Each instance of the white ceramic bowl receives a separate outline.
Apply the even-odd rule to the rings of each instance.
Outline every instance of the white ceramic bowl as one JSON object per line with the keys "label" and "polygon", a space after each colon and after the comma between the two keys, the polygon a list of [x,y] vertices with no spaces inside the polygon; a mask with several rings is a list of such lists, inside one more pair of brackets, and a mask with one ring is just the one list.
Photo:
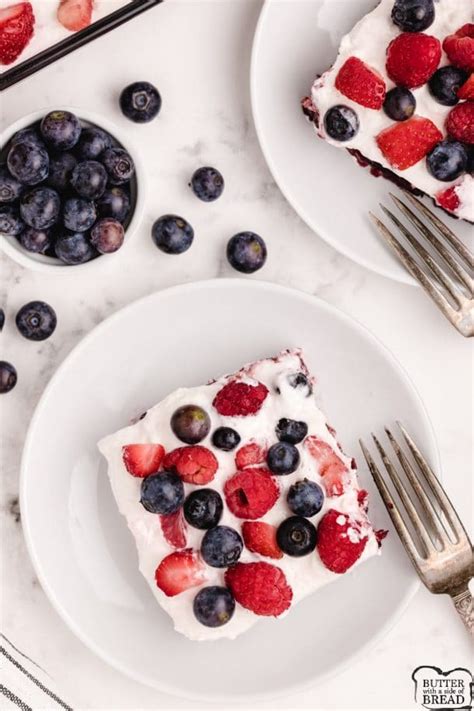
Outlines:
{"label": "white ceramic bowl", "polygon": [[[130,247],[133,235],[136,231],[144,212],[146,186],[145,171],[139,153],[126,133],[104,117],[93,112],[76,107],[62,106],[54,106],[54,109],[68,111],[77,115],[81,121],[87,124],[92,124],[107,131],[119,144],[129,152],[135,163],[135,176],[136,192],[135,201],[132,200],[132,214],[125,231],[125,239],[123,245],[117,252],[100,257],[78,265],[68,265],[55,258],[29,252],[23,248],[16,237],[0,234],[0,250],[24,267],[50,273],[64,274],[66,268],[68,274],[97,269],[115,259]],[[25,128],[38,121],[53,108],[49,107],[29,114],[14,122],[0,137],[0,145],[2,149],[18,131]]]}

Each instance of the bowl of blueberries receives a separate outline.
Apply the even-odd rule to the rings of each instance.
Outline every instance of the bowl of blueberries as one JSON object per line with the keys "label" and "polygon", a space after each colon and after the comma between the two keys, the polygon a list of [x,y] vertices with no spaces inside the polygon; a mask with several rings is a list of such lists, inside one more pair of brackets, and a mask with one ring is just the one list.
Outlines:
{"label": "bowl of blueberries", "polygon": [[111,259],[111,255],[126,247],[135,231],[144,209],[144,173],[136,153],[129,145],[128,137],[121,138],[120,130],[103,118],[82,110],[79,115],[69,108],[60,108],[49,112],[37,112],[23,118],[11,126],[2,137],[0,156],[0,244],[5,253],[24,266],[58,273],[61,267],[89,267],[102,263],[101,256]]}

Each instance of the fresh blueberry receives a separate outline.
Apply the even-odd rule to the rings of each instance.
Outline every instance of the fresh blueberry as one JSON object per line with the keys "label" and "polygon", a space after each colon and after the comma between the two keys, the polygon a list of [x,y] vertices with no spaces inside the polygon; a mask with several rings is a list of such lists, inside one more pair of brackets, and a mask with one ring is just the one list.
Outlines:
{"label": "fresh blueberry", "polygon": [[112,146],[112,139],[110,135],[103,130],[95,126],[91,126],[82,130],[79,141],[76,147],[76,151],[81,160],[97,160],[103,151]]}
{"label": "fresh blueberry", "polygon": [[57,150],[62,151],[71,150],[77,143],[81,133],[81,125],[79,119],[73,114],[67,111],[58,111],[49,112],[42,120],[40,126],[41,134],[47,145]]}
{"label": "fresh blueberry", "polygon": [[454,180],[467,171],[469,158],[467,149],[461,142],[446,140],[437,144],[427,156],[427,167],[430,173],[438,180],[448,182]]}
{"label": "fresh blueberry", "polygon": [[141,491],[140,502],[147,511],[158,514],[170,514],[175,512],[182,506],[184,499],[184,486],[182,481],[178,475],[172,472],[165,471],[144,478],[141,485]]}
{"label": "fresh blueberry", "polygon": [[130,211],[130,198],[128,193],[120,187],[113,187],[106,190],[99,200],[97,202],[97,208],[98,214],[102,217],[110,217],[115,219],[122,223],[125,221]]}
{"label": "fresh blueberry", "polygon": [[408,88],[400,87],[396,87],[387,92],[383,106],[385,112],[392,120],[399,121],[404,121],[412,117],[416,108],[416,100],[414,95]]}
{"label": "fresh blueberry", "polygon": [[214,628],[219,627],[227,623],[233,616],[235,609],[235,600],[231,592],[228,588],[220,586],[209,586],[201,589],[194,598],[193,607],[194,614],[197,620],[205,626]]}
{"label": "fresh blueberry", "polygon": [[34,253],[45,253],[51,244],[51,238],[49,230],[37,230],[31,227],[27,227],[21,234],[19,238],[22,247],[28,251]]}
{"label": "fresh blueberry", "polygon": [[38,230],[44,230],[53,226],[59,219],[61,204],[59,196],[57,192],[51,188],[47,187],[38,187],[29,191],[22,196],[20,204],[20,213],[23,220],[27,225]]}
{"label": "fresh blueberry", "polygon": [[37,129],[33,127],[26,127],[28,128],[22,129],[15,134],[12,139],[11,144],[14,145],[18,143],[25,142],[29,143],[30,145],[34,145],[39,146],[45,148],[44,142],[41,137]]}
{"label": "fresh blueberry", "polygon": [[24,305],[18,312],[16,316],[16,324],[19,331],[25,338],[35,341],[42,341],[50,337],[56,328],[57,322],[56,314],[53,308],[43,301],[33,301]]}
{"label": "fresh blueberry", "polygon": [[5,313],[3,309],[4,308],[0,308],[0,332],[2,331],[5,323]]}
{"label": "fresh blueberry", "polygon": [[212,442],[215,447],[224,451],[232,451],[240,443],[241,439],[239,434],[233,429],[229,427],[219,427],[214,432],[212,436]]}
{"label": "fresh blueberry", "polygon": [[193,491],[189,494],[186,499],[183,506],[184,515],[187,522],[194,527],[199,529],[206,530],[214,527],[218,524],[223,512],[223,504],[222,499],[218,492],[209,488],[204,488]]}
{"label": "fresh blueberry", "polygon": [[0,361],[0,393],[4,394],[10,391],[15,387],[17,380],[17,372],[14,366],[10,363],[6,361]]}
{"label": "fresh blueberry", "polygon": [[107,183],[107,174],[103,165],[96,161],[84,161],[77,164],[72,171],[71,180],[71,184],[75,191],[82,197],[93,200],[100,198],[104,193]]}
{"label": "fresh blueberry", "polygon": [[290,556],[297,557],[307,555],[315,549],[317,537],[316,529],[312,523],[305,518],[298,516],[292,516],[281,523],[277,530],[277,542],[282,551]]}
{"label": "fresh blueberry", "polygon": [[72,173],[77,163],[76,158],[70,153],[66,153],[58,154],[58,156],[50,158],[50,168],[47,182],[50,186],[59,191],[65,191],[69,186]]}
{"label": "fresh blueberry", "polygon": [[66,232],[58,237],[54,246],[56,256],[66,264],[71,265],[81,264],[89,261],[98,256],[98,254],[91,244],[86,233],[68,233]]}
{"label": "fresh blueberry", "polygon": [[227,526],[216,526],[206,532],[202,540],[201,547],[201,554],[205,562],[212,567],[223,568],[235,564],[239,559],[243,549],[243,545],[242,538],[236,530]]}
{"label": "fresh blueberry", "polygon": [[169,214],[163,216],[156,220],[152,227],[152,237],[157,247],[165,253],[175,255],[183,253],[190,248],[194,238],[194,231],[191,225],[183,218],[179,216]]}
{"label": "fresh blueberry", "polygon": [[27,185],[35,185],[41,182],[47,178],[49,170],[49,157],[45,148],[40,145],[32,144],[26,141],[13,144],[8,153],[7,160],[8,169],[12,176],[16,178],[21,183]]}
{"label": "fresh blueberry", "polygon": [[448,106],[454,106],[460,101],[456,93],[462,85],[468,80],[468,74],[463,70],[453,66],[445,66],[438,69],[431,77],[428,83],[429,90],[432,96],[441,104]]}
{"label": "fresh blueberry", "polygon": [[305,373],[300,372],[296,372],[298,373],[293,373],[288,376],[288,381],[291,387],[300,391],[305,397],[309,397],[313,393],[313,389],[311,384],[308,378]]}
{"label": "fresh blueberry", "polygon": [[287,502],[289,507],[294,514],[305,517],[312,517],[321,510],[324,500],[324,494],[322,489],[316,482],[305,479],[290,486],[287,496]]}
{"label": "fresh blueberry", "polygon": [[140,81],[131,84],[124,88],[119,99],[120,108],[125,116],[136,123],[142,123],[149,122],[157,116],[160,110],[162,101],[159,93],[155,86],[146,81]]}
{"label": "fresh blueberry", "polygon": [[23,188],[22,184],[10,174],[6,166],[2,165],[0,168],[0,205],[10,203],[20,198]]}
{"label": "fresh blueberry", "polygon": [[82,198],[73,197],[66,200],[63,207],[63,221],[66,228],[74,232],[83,232],[89,229],[94,223],[97,217],[95,205],[93,201]]}
{"label": "fresh blueberry", "polygon": [[435,18],[435,9],[433,0],[396,0],[391,13],[393,22],[404,32],[421,32],[430,27]]}
{"label": "fresh blueberry", "polygon": [[192,176],[190,185],[195,195],[204,202],[210,202],[219,198],[223,191],[224,187],[224,179],[220,172],[214,168],[210,167],[203,167],[196,170]]}
{"label": "fresh blueberry", "polygon": [[306,423],[302,421],[298,421],[286,418],[279,419],[276,429],[276,433],[279,440],[285,442],[292,444],[299,444],[306,436],[308,431],[308,427]]}
{"label": "fresh blueberry", "polygon": [[211,424],[209,416],[205,410],[199,406],[190,404],[178,408],[173,414],[171,418],[171,428],[176,437],[187,444],[193,445],[202,441],[209,433]]}
{"label": "fresh blueberry", "polygon": [[324,124],[327,134],[333,139],[340,142],[345,142],[351,140],[358,133],[359,127],[359,120],[356,112],[352,109],[344,105],[337,105],[330,108],[326,113],[324,117]]}
{"label": "fresh blueberry", "polygon": [[124,239],[124,229],[121,223],[112,218],[102,218],[96,222],[91,231],[90,239],[93,246],[102,254],[107,254],[117,251],[123,245]]}
{"label": "fresh blueberry", "polygon": [[135,168],[133,160],[127,151],[121,148],[108,148],[101,155],[101,160],[108,174],[109,180],[112,185],[119,185],[128,182],[133,176],[135,172]]}
{"label": "fresh blueberry", "polygon": [[267,464],[272,473],[278,475],[287,475],[293,473],[298,468],[300,461],[300,456],[298,450],[294,445],[287,442],[278,442],[270,447],[267,454]]}
{"label": "fresh blueberry", "polygon": [[248,274],[252,273],[262,268],[265,263],[267,256],[267,249],[264,240],[258,235],[252,232],[242,232],[233,236],[229,241],[227,245],[227,258],[231,266],[240,272]]}
{"label": "fresh blueberry", "polygon": [[0,233],[12,236],[19,236],[26,226],[21,219],[18,211],[16,208],[9,205],[0,206]]}

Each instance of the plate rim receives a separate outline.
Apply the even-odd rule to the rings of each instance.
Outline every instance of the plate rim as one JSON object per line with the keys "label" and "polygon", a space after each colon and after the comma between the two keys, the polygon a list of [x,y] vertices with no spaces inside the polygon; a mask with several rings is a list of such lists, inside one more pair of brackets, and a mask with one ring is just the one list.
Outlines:
{"label": "plate rim", "polygon": [[111,667],[125,676],[145,686],[175,697],[195,701],[230,703],[248,703],[282,698],[311,689],[347,670],[380,642],[403,616],[421,584],[414,571],[411,585],[392,615],[375,635],[344,660],[325,673],[303,683],[291,684],[280,690],[236,695],[214,695],[188,692],[165,682],[152,680],[132,670],[110,655],[84,633],[65,609],[43,573],[40,558],[36,551],[30,528],[28,512],[28,483],[27,466],[37,421],[46,402],[58,379],[83,349],[115,321],[119,321],[124,312],[139,309],[144,302],[167,297],[176,293],[202,289],[249,287],[277,292],[301,299],[326,311],[355,329],[368,341],[380,351],[397,371],[412,391],[426,426],[429,439],[428,444],[436,471],[441,474],[440,454],[431,418],[415,384],[405,369],[388,347],[362,323],[334,305],[315,295],[290,287],[262,280],[229,277],[208,279],[176,285],[150,293],[123,306],[92,328],[71,350],[57,368],[46,385],[30,420],[24,443],[20,467],[19,496],[23,534],[30,559],[43,591],[55,611],[73,634],[91,651]]}

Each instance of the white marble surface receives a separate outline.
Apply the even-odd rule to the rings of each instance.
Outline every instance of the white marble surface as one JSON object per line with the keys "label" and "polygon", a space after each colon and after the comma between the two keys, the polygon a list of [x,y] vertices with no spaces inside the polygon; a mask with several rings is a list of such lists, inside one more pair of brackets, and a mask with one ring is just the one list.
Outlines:
{"label": "white marble surface", "polygon": [[[127,259],[88,277],[66,270],[66,275],[46,276],[20,267],[1,256],[0,302],[7,314],[7,324],[1,336],[1,357],[15,363],[20,377],[16,389],[1,401],[2,459],[1,491],[2,627],[5,634],[42,664],[58,682],[69,702],[81,709],[134,709],[199,708],[189,702],[169,697],[134,683],[101,662],[75,638],[49,604],[37,581],[23,542],[17,496],[20,458],[27,425],[45,384],[65,356],[93,326],[131,300],[173,284],[233,274],[225,262],[224,249],[227,238],[241,229],[252,229],[263,235],[269,247],[269,261],[258,277],[315,293],[364,323],[394,352],[415,382],[431,416],[439,444],[447,490],[467,526],[472,529],[472,346],[448,325],[419,290],[380,278],[338,255],[307,229],[283,198],[267,170],[256,139],[249,104],[248,82],[250,49],[260,0],[172,0],[1,95],[1,129],[27,112],[64,103],[100,111],[132,133],[142,151],[150,177],[150,191],[146,216]],[[436,598],[421,589],[400,621],[381,643],[349,670],[309,692],[265,704],[260,708],[369,709],[414,709],[411,673],[418,664],[433,664],[444,669],[471,664],[469,641],[446,598]],[[164,107],[158,120],[147,126],[134,126],[119,114],[116,99],[121,87],[136,79],[149,79],[161,89]],[[192,250],[176,259],[156,251],[149,237],[150,223],[162,213],[176,211],[187,216],[198,233]],[[23,303],[36,297],[50,302],[58,312],[59,326],[52,339],[41,344],[24,341],[14,328],[14,314]],[[185,184],[194,169],[203,164],[214,164],[222,170],[228,184],[222,200],[206,206],[195,199]]]}

